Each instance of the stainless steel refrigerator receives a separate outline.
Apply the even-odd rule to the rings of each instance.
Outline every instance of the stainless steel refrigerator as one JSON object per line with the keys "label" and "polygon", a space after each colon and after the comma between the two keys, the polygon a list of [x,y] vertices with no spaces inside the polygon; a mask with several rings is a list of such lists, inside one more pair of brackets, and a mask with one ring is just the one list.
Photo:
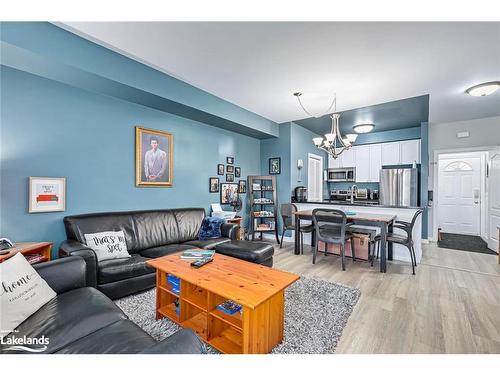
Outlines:
{"label": "stainless steel refrigerator", "polygon": [[380,205],[397,206],[401,207],[418,206],[419,199],[419,189],[418,180],[419,172],[417,168],[389,168],[380,170],[380,194],[379,199]]}

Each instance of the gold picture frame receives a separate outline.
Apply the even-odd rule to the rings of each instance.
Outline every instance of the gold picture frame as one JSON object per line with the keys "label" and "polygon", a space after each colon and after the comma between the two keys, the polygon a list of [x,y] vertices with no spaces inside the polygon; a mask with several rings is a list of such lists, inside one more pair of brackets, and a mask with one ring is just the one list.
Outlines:
{"label": "gold picture frame", "polygon": [[173,187],[173,135],[168,132],[135,126],[136,172],[136,187]]}

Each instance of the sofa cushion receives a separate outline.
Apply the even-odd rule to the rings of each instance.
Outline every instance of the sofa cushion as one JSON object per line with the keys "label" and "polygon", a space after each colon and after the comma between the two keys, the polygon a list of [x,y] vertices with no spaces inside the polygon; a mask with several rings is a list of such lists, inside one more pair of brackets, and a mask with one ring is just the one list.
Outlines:
{"label": "sofa cushion", "polygon": [[127,250],[125,238],[123,231],[108,231],[104,232],[85,234],[86,245],[92,249],[96,255],[98,263],[104,260],[120,258],[129,258],[130,256]]}
{"label": "sofa cushion", "polygon": [[187,209],[176,209],[172,210],[176,218],[179,230],[179,237],[177,243],[182,243],[184,242],[198,239],[200,228],[203,220],[205,216],[205,210],[201,208],[189,208]]}
{"label": "sofa cushion", "polygon": [[129,320],[120,320],[105,327],[66,346],[56,352],[59,354],[130,354],[137,353],[144,349],[156,343],[156,341],[144,331],[140,329],[137,325]]}
{"label": "sofa cushion", "polygon": [[131,214],[134,219],[139,249],[142,250],[154,247],[181,242],[179,240],[179,231],[177,221],[172,211],[173,210],[158,210],[156,211],[139,211]]}
{"label": "sofa cushion", "polygon": [[[125,314],[106,296],[94,288],[85,287],[69,291],[56,296],[17,327],[16,332],[6,337],[24,337],[39,338],[43,335],[50,340],[44,353],[52,353],[83,337],[120,320],[127,318]],[[6,349],[6,345],[2,345],[1,353],[15,353]]]}
{"label": "sofa cushion", "polygon": [[54,291],[29,263],[21,253],[18,253],[0,265],[0,283],[2,287],[0,294],[0,337],[5,336],[40,308],[57,295]]}
{"label": "sofa cushion", "polygon": [[199,235],[199,240],[203,240],[221,237],[221,226],[226,221],[222,218],[214,217],[206,217],[202,220],[202,224],[200,228]]}
{"label": "sofa cushion", "polygon": [[242,241],[233,241],[217,245],[215,248],[216,252],[225,255],[259,264],[263,263],[273,256],[274,252],[274,248],[272,244],[265,242]]}
{"label": "sofa cushion", "polygon": [[186,250],[198,248],[199,247],[191,245],[185,244],[170,244],[172,245],[161,246],[148,249],[141,252],[140,255],[147,258],[156,258],[172,254],[178,252]]}
{"label": "sofa cushion", "polygon": [[215,238],[203,240],[195,240],[186,242],[183,244],[193,246],[197,248],[207,249],[211,249],[220,244],[230,242],[230,238],[221,237],[219,238]]}
{"label": "sofa cushion", "polygon": [[139,276],[155,272],[154,268],[150,267],[145,263],[147,259],[137,254],[133,254],[130,258],[112,259],[103,261],[98,264],[98,278],[99,284],[103,284]]}

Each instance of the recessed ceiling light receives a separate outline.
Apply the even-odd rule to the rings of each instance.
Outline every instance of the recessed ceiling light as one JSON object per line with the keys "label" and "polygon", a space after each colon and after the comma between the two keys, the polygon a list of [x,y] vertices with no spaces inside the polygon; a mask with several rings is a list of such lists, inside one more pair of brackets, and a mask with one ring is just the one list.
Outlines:
{"label": "recessed ceiling light", "polygon": [[486,96],[491,94],[498,90],[500,86],[500,81],[495,81],[491,82],[488,82],[473,86],[464,91],[468,94],[472,96]]}
{"label": "recessed ceiling light", "polygon": [[361,133],[359,134],[371,132],[374,128],[375,126],[372,124],[361,124],[353,126],[353,130],[357,133]]}

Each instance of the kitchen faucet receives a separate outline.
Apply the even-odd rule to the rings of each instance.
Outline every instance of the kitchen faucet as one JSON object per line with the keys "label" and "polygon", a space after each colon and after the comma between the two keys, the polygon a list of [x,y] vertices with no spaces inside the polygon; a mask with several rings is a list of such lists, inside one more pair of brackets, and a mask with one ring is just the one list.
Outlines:
{"label": "kitchen faucet", "polygon": [[353,184],[355,185],[352,185],[350,191],[351,189],[351,192],[350,201],[352,205],[354,202],[354,197],[355,191],[356,193],[358,189],[357,185]]}

